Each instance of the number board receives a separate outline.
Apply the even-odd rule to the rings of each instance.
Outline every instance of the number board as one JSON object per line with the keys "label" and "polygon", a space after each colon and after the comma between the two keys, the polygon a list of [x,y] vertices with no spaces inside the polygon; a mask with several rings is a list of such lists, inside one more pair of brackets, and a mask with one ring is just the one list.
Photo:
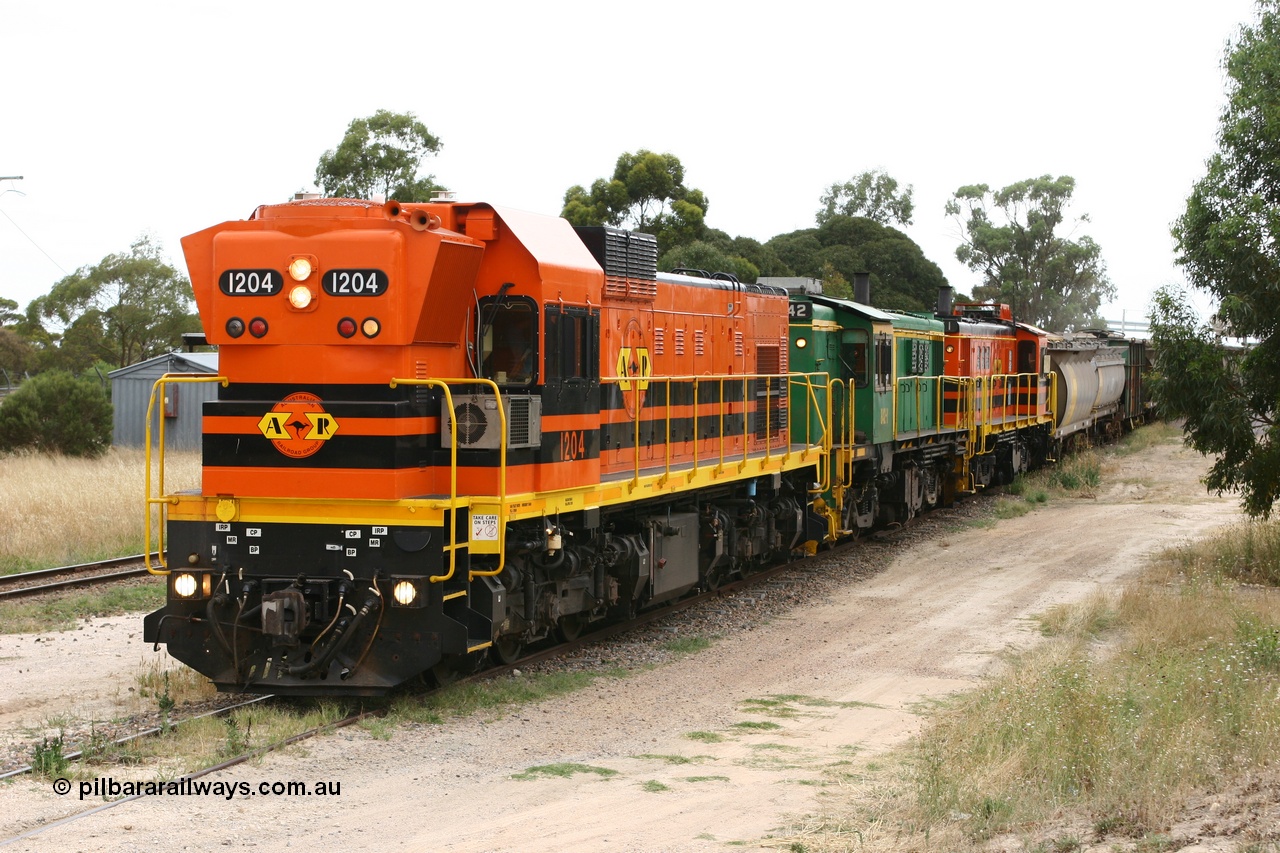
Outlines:
{"label": "number board", "polygon": [[283,277],[278,271],[267,269],[231,269],[223,272],[219,278],[219,286],[222,293],[231,296],[271,296],[280,292],[283,285]]}
{"label": "number board", "polygon": [[795,321],[808,320],[812,320],[812,311],[813,305],[809,302],[802,302],[794,301],[789,304],[789,319]]}
{"label": "number board", "polygon": [[336,269],[325,272],[322,278],[322,287],[327,294],[338,296],[380,296],[387,290],[389,279],[383,271],[376,269]]}

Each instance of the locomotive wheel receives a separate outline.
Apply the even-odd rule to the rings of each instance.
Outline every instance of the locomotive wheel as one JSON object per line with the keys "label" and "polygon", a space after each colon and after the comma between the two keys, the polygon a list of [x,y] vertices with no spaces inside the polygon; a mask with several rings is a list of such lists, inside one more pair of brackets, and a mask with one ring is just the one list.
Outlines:
{"label": "locomotive wheel", "polygon": [[725,566],[716,566],[707,572],[705,578],[706,587],[711,591],[717,590],[726,580],[727,572]]}
{"label": "locomotive wheel", "polygon": [[574,614],[561,617],[557,622],[557,633],[563,642],[571,642],[577,639],[582,633],[587,623],[586,617],[581,614]]}
{"label": "locomotive wheel", "polygon": [[461,679],[464,675],[454,666],[445,662],[441,662],[432,667],[429,671],[429,679],[438,687],[445,687],[454,683]]}
{"label": "locomotive wheel", "polygon": [[523,653],[524,643],[517,637],[513,635],[504,635],[497,638],[493,643],[490,649],[491,656],[498,665],[508,665],[519,659]]}

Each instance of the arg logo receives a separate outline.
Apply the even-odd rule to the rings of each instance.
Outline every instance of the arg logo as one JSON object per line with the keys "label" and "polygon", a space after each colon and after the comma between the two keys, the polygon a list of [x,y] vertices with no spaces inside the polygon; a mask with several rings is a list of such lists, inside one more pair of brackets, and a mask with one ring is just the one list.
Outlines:
{"label": "arg logo", "polygon": [[340,429],[337,420],[323,409],[320,398],[307,392],[297,392],[286,397],[262,417],[258,424],[259,431],[284,455],[299,459],[308,457],[316,453]]}

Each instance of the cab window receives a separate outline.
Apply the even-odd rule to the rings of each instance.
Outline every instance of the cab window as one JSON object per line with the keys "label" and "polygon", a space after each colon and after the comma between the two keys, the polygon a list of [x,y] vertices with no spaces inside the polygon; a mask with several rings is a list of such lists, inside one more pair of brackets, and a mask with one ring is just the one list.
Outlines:
{"label": "cab window", "polygon": [[531,300],[509,298],[502,301],[494,300],[482,301],[480,307],[480,347],[482,375],[501,385],[528,385],[535,381],[537,366],[537,321],[535,307]]}

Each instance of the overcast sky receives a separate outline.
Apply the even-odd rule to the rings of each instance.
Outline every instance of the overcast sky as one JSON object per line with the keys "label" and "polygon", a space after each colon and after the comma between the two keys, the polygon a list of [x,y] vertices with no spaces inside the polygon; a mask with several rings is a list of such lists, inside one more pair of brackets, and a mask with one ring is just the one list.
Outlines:
{"label": "overcast sky", "polygon": [[1254,12],[1251,0],[1173,4],[1143,0],[885,2],[794,0],[785,3],[605,2],[479,3],[87,2],[5,2],[0,49],[0,176],[23,175],[0,186],[0,295],[25,305],[65,275],[151,234],[181,269],[180,237],[311,188],[317,158],[339,142],[350,120],[384,109],[415,113],[444,144],[427,169],[461,197],[556,215],[567,187],[609,175],[619,154],[644,148],[674,154],[684,163],[687,184],[707,193],[709,226],[759,240],[812,225],[824,187],[876,167],[915,187],[915,224],[906,230],[960,291],[971,290],[977,278],[954,259],[960,229],[942,210],[957,187],[978,182],[997,187],[1042,174],[1074,176],[1078,185],[1069,213],[1091,217],[1073,232],[1097,240],[1119,296],[1104,312],[1111,319],[1145,315],[1154,288],[1183,278],[1174,264],[1169,227],[1212,152],[1224,95],[1223,48]]}

